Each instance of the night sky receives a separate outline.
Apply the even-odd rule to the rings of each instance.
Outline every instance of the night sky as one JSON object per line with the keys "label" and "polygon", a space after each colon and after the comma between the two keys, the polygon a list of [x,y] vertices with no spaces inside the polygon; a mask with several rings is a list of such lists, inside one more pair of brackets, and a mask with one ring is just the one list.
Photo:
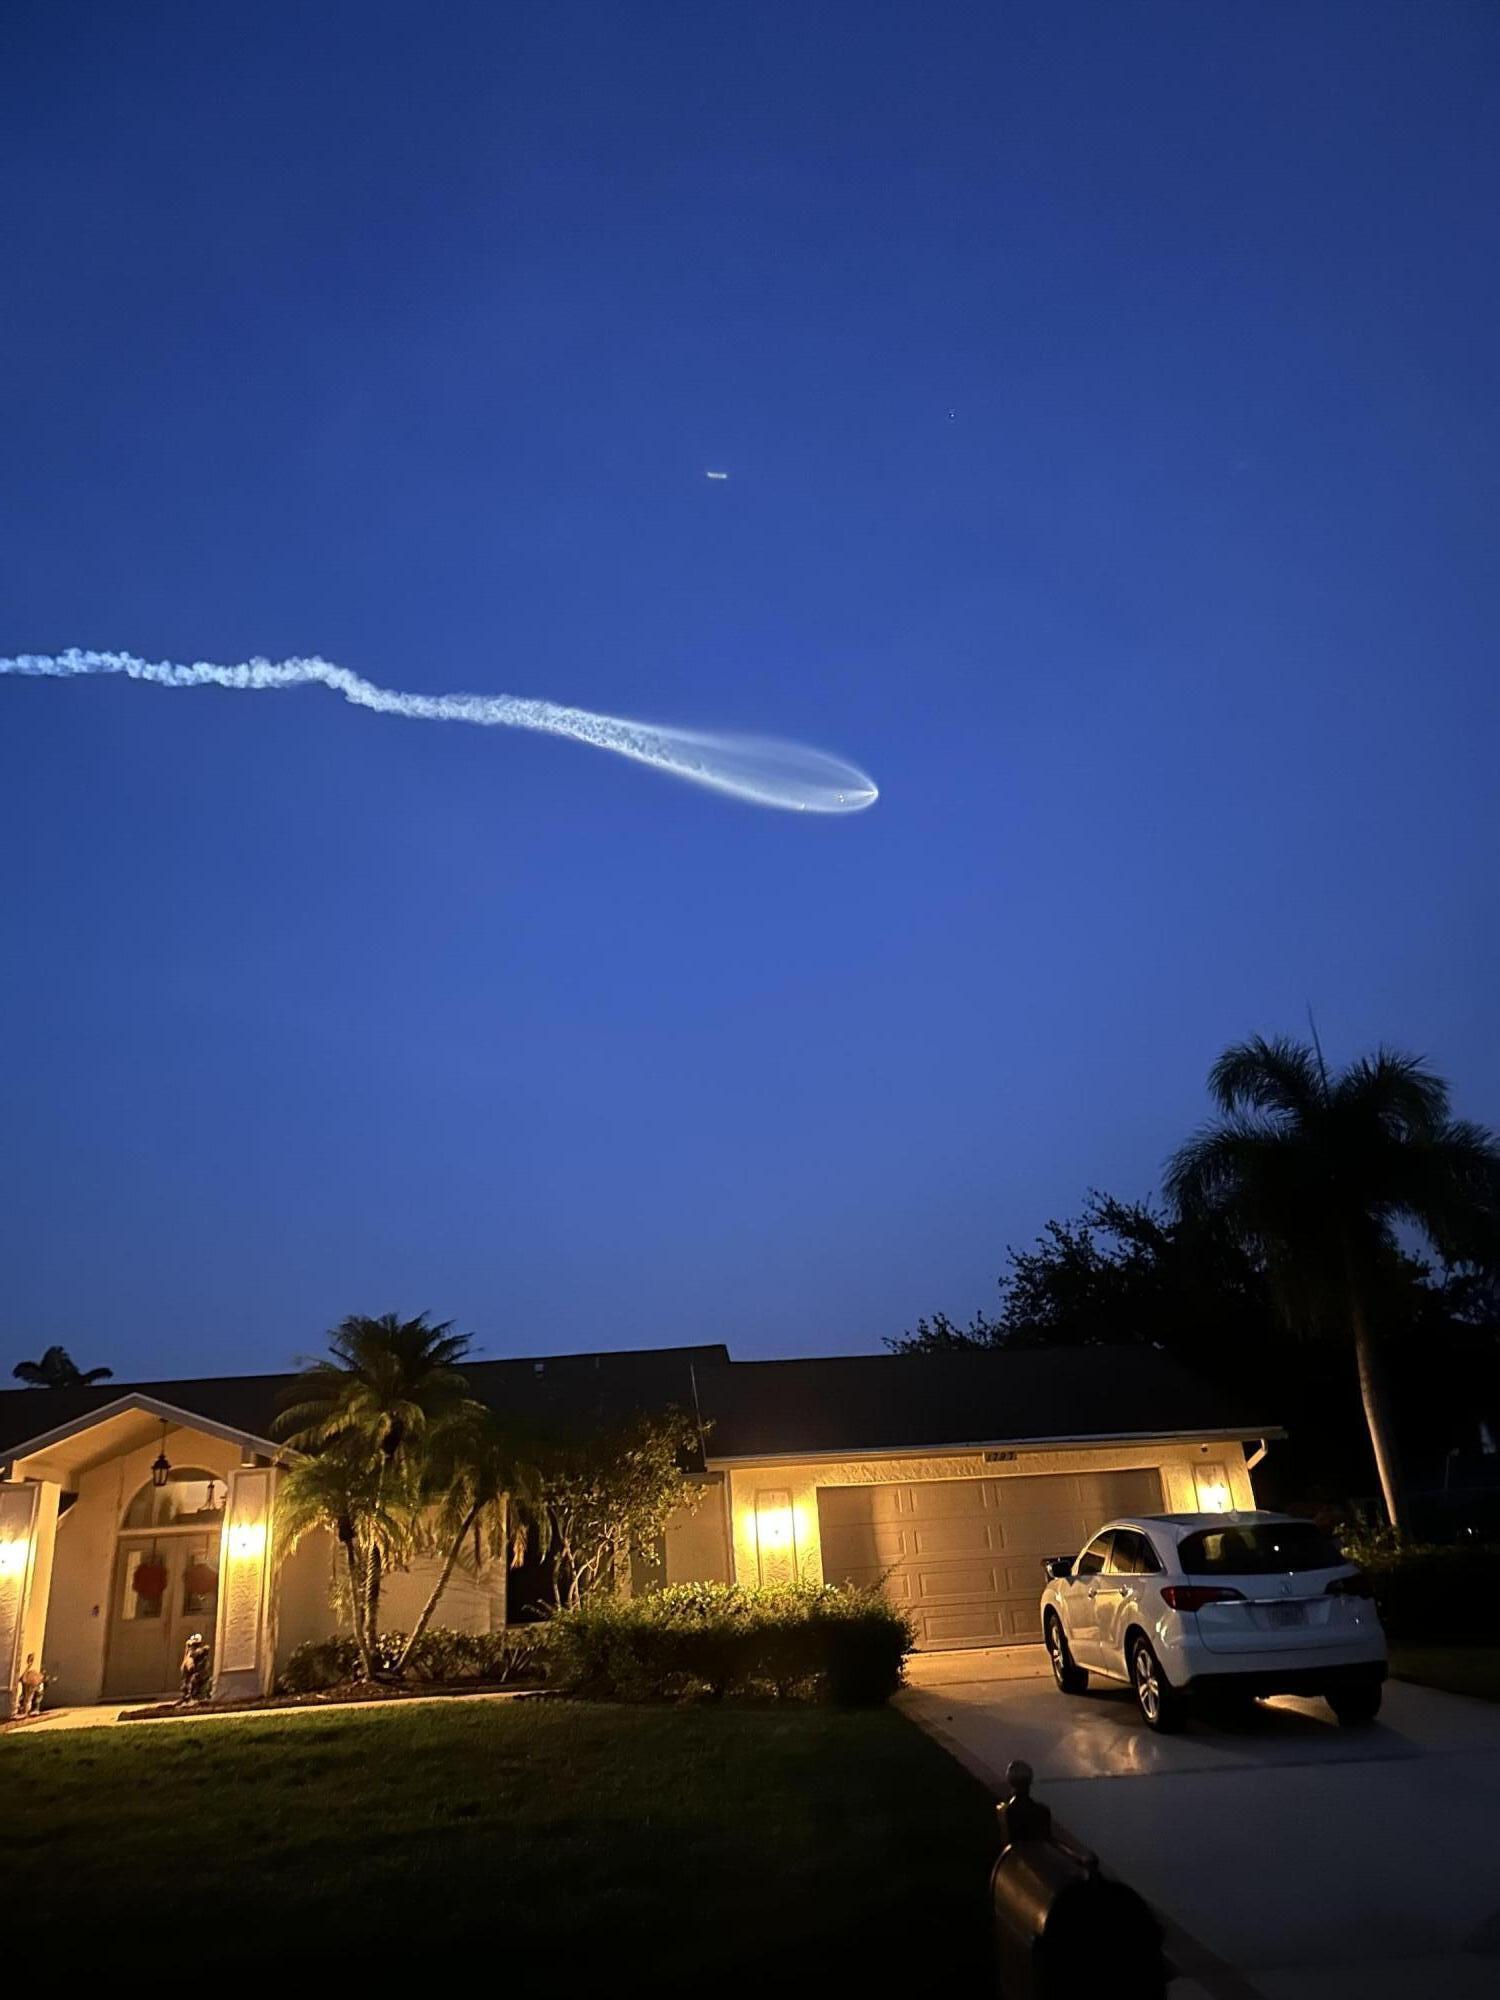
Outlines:
{"label": "night sky", "polygon": [[687,4],[130,6],[13,0],[0,17],[0,654],[97,646],[191,660],[318,651],[390,686],[540,695],[626,715],[791,735],[852,757],[882,788],[873,811],[839,820],[761,812],[563,743],[363,715],[323,693],[168,692],[115,682],[0,681],[0,1374],[54,1340],[125,1377],[283,1367],[345,1312],[432,1309],[500,1355],[724,1338],[742,1356],[872,1349],[926,1312],[990,1306],[1005,1250],[1097,1188],[1138,1196],[1205,1109],[1203,1074],[1226,1040],[1317,1024],[1339,1060],[1384,1040],[1428,1054],[1469,1116],[1500,1124],[1500,566],[1500,12],[1491,4]]}

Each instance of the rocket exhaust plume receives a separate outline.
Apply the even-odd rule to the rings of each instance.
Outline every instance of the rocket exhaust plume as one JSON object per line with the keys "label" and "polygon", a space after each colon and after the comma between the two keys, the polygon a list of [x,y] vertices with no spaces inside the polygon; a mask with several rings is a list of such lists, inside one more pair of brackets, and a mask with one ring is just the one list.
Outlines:
{"label": "rocket exhaust plume", "polygon": [[497,694],[423,695],[382,688],[345,668],[316,657],[271,662],[258,657],[238,664],[152,662],[129,654],[72,649],[60,654],[0,657],[0,674],[60,678],[114,674],[168,688],[218,687],[246,691],[271,691],[311,684],[323,685],[357,706],[406,718],[522,729],[575,739],[747,802],[780,809],[828,814],[851,814],[871,806],[879,796],[874,782],[856,766],[821,750],[772,738],[675,728],[604,715],[541,700]]}

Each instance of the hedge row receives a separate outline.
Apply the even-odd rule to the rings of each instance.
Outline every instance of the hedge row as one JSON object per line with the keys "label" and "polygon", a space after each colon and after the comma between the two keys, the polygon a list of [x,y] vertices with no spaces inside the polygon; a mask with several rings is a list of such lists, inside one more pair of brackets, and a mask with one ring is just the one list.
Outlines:
{"label": "hedge row", "polygon": [[[545,1627],[521,1626],[499,1632],[478,1634],[437,1627],[429,1628],[415,1646],[405,1672],[406,1680],[428,1683],[451,1683],[469,1680],[493,1684],[540,1676]],[[275,1687],[278,1693],[314,1693],[355,1679],[361,1670],[358,1651],[352,1636],[340,1635],[301,1643],[289,1656]],[[403,1633],[382,1634],[373,1652],[377,1673],[392,1673],[407,1639]]]}
{"label": "hedge row", "polygon": [[579,1696],[627,1701],[741,1696],[872,1705],[885,1701],[900,1687],[914,1634],[909,1620],[875,1591],[836,1586],[752,1589],[726,1585],[685,1583],[630,1600],[598,1599],[553,1620],[548,1629],[549,1682]]}
{"label": "hedge row", "polygon": [[1383,1625],[1390,1638],[1412,1642],[1492,1642],[1500,1639],[1500,1544],[1478,1544],[1378,1546],[1355,1541],[1348,1550],[1370,1578]]}

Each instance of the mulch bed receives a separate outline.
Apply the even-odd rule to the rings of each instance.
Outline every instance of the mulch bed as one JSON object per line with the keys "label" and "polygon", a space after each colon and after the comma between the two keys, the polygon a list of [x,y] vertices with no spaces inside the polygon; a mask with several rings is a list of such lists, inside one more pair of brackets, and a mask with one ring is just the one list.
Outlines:
{"label": "mulch bed", "polygon": [[377,1701],[382,1702],[504,1692],[535,1693],[543,1691],[541,1682],[520,1680],[498,1682],[467,1680],[459,1682],[406,1684],[363,1681],[349,1682],[312,1692],[277,1694],[254,1698],[165,1703],[122,1711],[119,1721],[209,1716],[250,1711],[271,1711]]}

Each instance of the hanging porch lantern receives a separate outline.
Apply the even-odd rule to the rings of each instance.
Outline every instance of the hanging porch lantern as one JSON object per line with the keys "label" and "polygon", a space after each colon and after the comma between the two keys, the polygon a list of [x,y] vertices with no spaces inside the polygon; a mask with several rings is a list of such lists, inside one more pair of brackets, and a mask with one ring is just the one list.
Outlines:
{"label": "hanging porch lantern", "polygon": [[165,1452],[167,1425],[163,1419],[161,1448],[150,1469],[151,1483],[157,1491],[165,1487],[171,1472],[171,1463]]}

